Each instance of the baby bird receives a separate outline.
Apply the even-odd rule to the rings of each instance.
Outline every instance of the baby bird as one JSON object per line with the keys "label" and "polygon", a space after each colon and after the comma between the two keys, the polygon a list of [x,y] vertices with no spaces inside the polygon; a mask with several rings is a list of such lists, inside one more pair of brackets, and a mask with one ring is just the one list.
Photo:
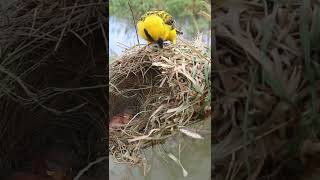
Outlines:
{"label": "baby bird", "polygon": [[172,16],[168,13],[164,11],[150,11],[141,16],[141,17],[137,24],[138,33],[140,37],[141,37],[150,43],[156,43],[161,47],[159,48],[163,48],[164,41],[170,41],[173,43],[171,44],[176,44],[176,38],[177,34],[182,34],[182,32],[178,31],[175,27],[175,22]]}

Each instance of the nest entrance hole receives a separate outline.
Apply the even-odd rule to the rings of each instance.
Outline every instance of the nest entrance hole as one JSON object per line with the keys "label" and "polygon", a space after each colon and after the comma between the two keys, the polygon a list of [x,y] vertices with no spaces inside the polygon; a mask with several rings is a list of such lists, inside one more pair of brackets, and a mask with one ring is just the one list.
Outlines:
{"label": "nest entrance hole", "polygon": [[115,82],[117,83],[111,85],[112,90],[110,90],[109,105],[110,103],[109,112],[109,117],[113,118],[112,117],[122,113],[129,113],[133,115],[138,117],[139,121],[145,121],[152,112],[155,107],[152,107],[152,103],[157,101],[160,95],[167,92],[167,88],[159,88],[160,78],[161,73],[157,68],[151,67],[151,63],[150,66],[145,67],[140,70],[142,71],[131,72],[126,75],[119,77],[118,76],[116,81],[112,81],[111,83]]}

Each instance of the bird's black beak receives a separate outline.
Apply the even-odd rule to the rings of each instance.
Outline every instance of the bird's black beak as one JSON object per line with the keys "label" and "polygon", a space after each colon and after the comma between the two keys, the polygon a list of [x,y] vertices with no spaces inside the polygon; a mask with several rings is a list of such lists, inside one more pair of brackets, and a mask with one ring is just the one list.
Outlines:
{"label": "bird's black beak", "polygon": [[160,48],[163,48],[164,41],[160,38],[157,40],[157,44],[158,44]]}

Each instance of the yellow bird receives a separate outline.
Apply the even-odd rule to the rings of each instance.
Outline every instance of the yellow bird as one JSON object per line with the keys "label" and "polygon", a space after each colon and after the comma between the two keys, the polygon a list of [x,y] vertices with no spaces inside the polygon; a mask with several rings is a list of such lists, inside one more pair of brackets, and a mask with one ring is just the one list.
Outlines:
{"label": "yellow bird", "polygon": [[176,38],[177,34],[182,34],[182,32],[178,31],[175,27],[175,22],[172,16],[168,13],[164,11],[150,11],[141,16],[141,17],[137,24],[138,33],[140,37],[141,37],[150,43],[156,43],[161,47],[159,48],[163,48],[164,41],[170,41],[173,43],[171,44],[176,44]]}

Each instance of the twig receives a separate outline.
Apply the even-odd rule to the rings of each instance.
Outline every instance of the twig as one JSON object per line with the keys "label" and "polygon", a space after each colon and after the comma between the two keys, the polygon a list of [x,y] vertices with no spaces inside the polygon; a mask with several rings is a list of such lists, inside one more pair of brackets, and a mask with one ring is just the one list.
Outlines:
{"label": "twig", "polygon": [[105,31],[103,23],[100,17],[99,16],[99,20],[100,26],[104,40],[105,44],[106,52],[109,52],[107,51],[108,47],[108,38],[106,36],[106,31]]}
{"label": "twig", "polygon": [[139,112],[133,116],[130,120],[126,125],[124,129],[125,131],[128,126],[132,121],[133,120],[140,114],[142,113],[149,112],[151,111],[149,110],[145,111],[143,111]]}
{"label": "twig", "polygon": [[136,35],[138,44],[140,45],[140,44],[137,31],[136,25],[136,21],[131,7],[130,2],[131,1],[128,1],[128,5],[131,11],[134,24]]}
{"label": "twig", "polygon": [[61,42],[64,35],[65,35],[65,31],[68,26],[69,26],[71,18],[74,12],[76,5],[77,7],[78,2],[77,0],[74,4],[73,9],[71,11],[71,13],[70,13],[68,18],[66,24],[61,32],[60,37],[57,43],[56,44],[54,51],[58,51],[57,50]]}
{"label": "twig", "polygon": [[69,6],[62,8],[60,9],[62,10],[66,10],[76,8],[85,8],[91,6],[95,6],[108,5],[108,2],[97,2],[99,3],[94,3],[84,4],[75,6],[71,6],[67,7]]}
{"label": "twig", "polygon": [[73,180],[77,180],[87,171],[92,167],[90,166],[92,166],[101,162],[107,159],[109,157],[105,156],[102,156],[104,157],[101,157],[94,161],[90,163],[84,168],[78,172],[77,176],[74,178],[73,179]]}
{"label": "twig", "polygon": [[15,80],[22,88],[28,96],[33,97],[37,94],[34,93],[30,91],[32,90],[29,90],[29,89],[22,80],[21,78],[16,75],[5,68],[1,65],[0,66],[0,72],[6,74],[11,78]]}
{"label": "twig", "polygon": [[32,35],[35,25],[37,16],[38,8],[35,8],[34,13],[32,25],[30,30],[29,37]]}

